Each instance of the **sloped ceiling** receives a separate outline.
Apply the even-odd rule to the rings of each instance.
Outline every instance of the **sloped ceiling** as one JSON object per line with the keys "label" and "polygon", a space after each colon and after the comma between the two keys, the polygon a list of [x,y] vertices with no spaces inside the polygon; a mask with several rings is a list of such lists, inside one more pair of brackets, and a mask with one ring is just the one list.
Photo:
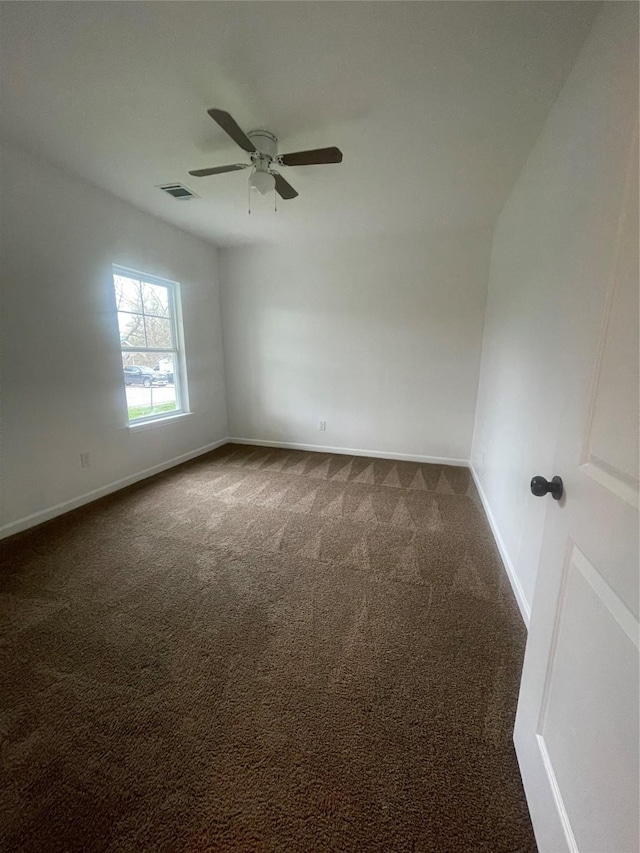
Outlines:
{"label": "sloped ceiling", "polygon": [[[286,239],[314,239],[455,229],[491,228],[594,19],[599,4],[585,2],[16,2],[1,4],[2,137],[167,221],[219,245]],[[245,130],[264,127],[278,135],[282,152],[337,144],[344,153],[344,163],[282,170],[301,195],[273,212],[273,198],[255,198],[247,216],[247,171],[203,179],[189,177],[188,169],[243,161],[245,156],[205,113],[212,106],[229,110]],[[163,195],[157,184],[182,181],[202,197],[183,203]]]}

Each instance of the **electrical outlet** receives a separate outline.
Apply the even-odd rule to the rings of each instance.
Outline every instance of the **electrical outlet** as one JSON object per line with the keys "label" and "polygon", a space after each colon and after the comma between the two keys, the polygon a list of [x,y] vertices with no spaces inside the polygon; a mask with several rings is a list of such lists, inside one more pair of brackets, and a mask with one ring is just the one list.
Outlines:
{"label": "electrical outlet", "polygon": [[322,420],[320,421],[319,422],[319,428],[318,426],[319,431],[326,431],[327,427],[327,422],[326,420]]}
{"label": "electrical outlet", "polygon": [[81,468],[89,468],[91,465],[91,458],[89,452],[81,452],[80,455]]}

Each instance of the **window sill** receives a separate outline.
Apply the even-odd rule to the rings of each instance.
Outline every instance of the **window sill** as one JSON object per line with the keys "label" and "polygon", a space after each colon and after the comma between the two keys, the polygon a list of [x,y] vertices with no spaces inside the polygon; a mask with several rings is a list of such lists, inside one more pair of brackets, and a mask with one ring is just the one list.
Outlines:
{"label": "window sill", "polygon": [[185,418],[191,417],[192,412],[180,412],[178,413],[155,418],[151,420],[142,420],[138,422],[129,422],[126,427],[133,433],[160,426],[164,424],[175,423]]}

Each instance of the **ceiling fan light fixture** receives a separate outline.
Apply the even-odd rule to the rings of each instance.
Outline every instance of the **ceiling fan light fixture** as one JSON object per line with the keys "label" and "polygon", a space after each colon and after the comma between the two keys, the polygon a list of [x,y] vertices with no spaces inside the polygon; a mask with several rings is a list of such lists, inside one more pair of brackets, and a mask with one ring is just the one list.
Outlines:
{"label": "ceiling fan light fixture", "polygon": [[251,188],[264,195],[274,190],[275,186],[275,176],[269,172],[257,169],[251,174],[249,182]]}

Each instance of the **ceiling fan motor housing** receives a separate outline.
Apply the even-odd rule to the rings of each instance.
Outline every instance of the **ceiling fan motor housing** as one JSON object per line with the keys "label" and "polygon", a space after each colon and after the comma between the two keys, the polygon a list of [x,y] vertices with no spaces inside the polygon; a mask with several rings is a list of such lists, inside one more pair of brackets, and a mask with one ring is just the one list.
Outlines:
{"label": "ceiling fan motor housing", "polygon": [[265,130],[255,130],[247,133],[247,135],[257,150],[257,154],[252,154],[252,158],[256,163],[259,161],[266,167],[277,155],[277,138],[271,133]]}

